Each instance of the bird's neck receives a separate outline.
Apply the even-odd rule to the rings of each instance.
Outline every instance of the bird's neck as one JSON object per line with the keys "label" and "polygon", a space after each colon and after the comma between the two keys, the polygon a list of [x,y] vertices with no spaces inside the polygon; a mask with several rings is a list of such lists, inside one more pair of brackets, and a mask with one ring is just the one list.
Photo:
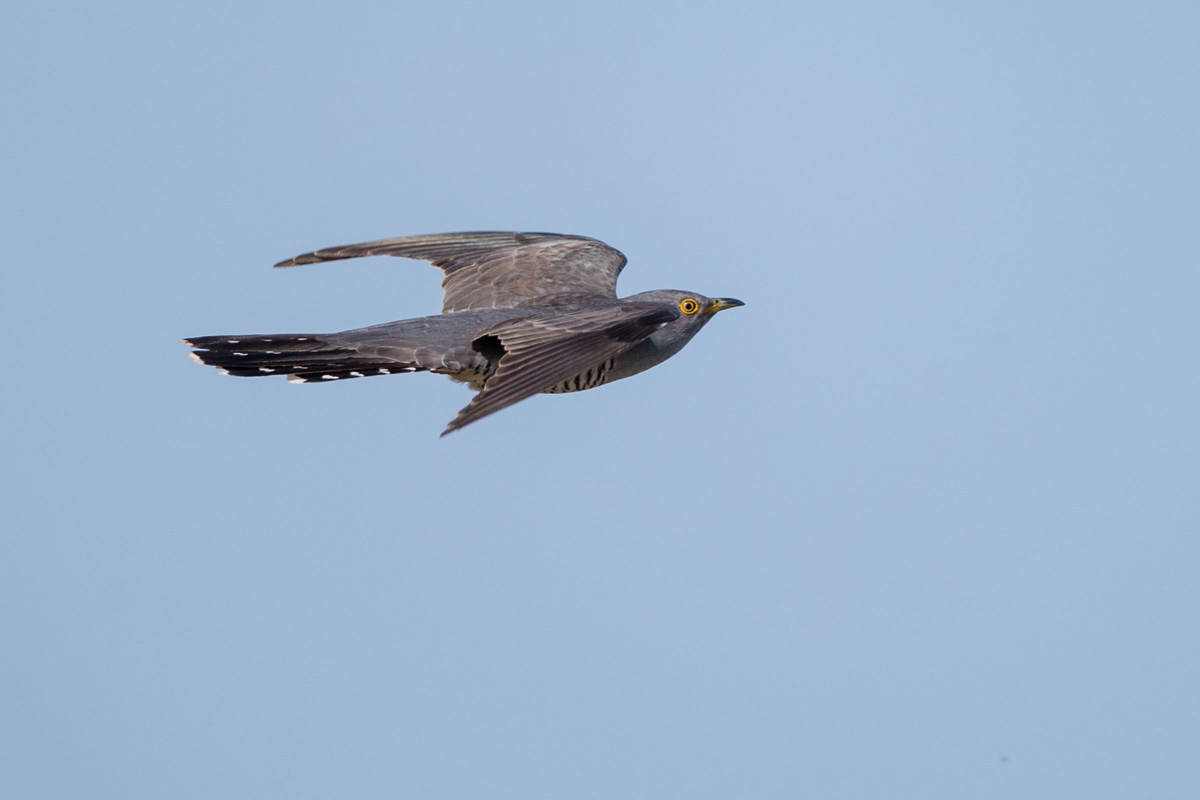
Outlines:
{"label": "bird's neck", "polygon": [[686,345],[688,338],[660,346],[652,337],[645,340],[619,356],[615,359],[609,378],[609,382],[632,376],[651,368],[661,363],[677,353]]}

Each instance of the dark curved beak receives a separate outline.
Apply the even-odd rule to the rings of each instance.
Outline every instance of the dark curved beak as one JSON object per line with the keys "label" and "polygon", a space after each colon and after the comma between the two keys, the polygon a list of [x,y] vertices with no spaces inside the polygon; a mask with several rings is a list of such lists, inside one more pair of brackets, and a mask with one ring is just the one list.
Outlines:
{"label": "dark curved beak", "polygon": [[744,305],[742,301],[732,298],[716,298],[708,308],[706,313],[713,314],[723,310]]}

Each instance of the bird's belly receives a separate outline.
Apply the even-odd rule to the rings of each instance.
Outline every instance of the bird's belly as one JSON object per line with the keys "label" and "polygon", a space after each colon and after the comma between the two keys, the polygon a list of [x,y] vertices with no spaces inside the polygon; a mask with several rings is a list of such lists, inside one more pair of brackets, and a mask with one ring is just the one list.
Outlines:
{"label": "bird's belly", "polygon": [[[603,363],[545,389],[542,393],[565,393],[585,390],[602,385],[609,379],[614,359],[610,359]],[[466,383],[476,392],[481,391],[497,370],[493,364],[481,369],[465,369],[453,370],[442,368],[436,368],[429,371],[446,375],[455,381]]]}
{"label": "bird's belly", "polygon": [[610,359],[595,367],[590,368],[584,372],[544,390],[543,393],[563,393],[586,390],[604,384],[608,379],[614,360]]}
{"label": "bird's belly", "polygon": [[482,391],[487,381],[496,371],[495,365],[489,368],[477,369],[462,369],[454,371],[447,369],[433,369],[432,372],[444,374],[457,382],[467,383],[471,389],[477,392]]}

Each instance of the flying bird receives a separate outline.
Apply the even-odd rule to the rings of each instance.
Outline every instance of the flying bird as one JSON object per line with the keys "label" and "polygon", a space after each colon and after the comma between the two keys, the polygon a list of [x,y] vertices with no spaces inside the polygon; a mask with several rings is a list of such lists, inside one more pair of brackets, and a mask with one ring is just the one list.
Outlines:
{"label": "flying bird", "polygon": [[448,425],[442,436],[535,394],[585,390],[637,374],[677,354],[716,312],[744,304],[733,298],[713,298],[687,291],[655,290],[617,299],[616,281],[627,260],[621,252],[597,240],[581,236],[544,233],[468,232],[394,238],[317,250],[275,264],[283,267],[377,255],[391,255],[430,262],[444,272],[442,314],[333,333],[206,336],[185,339],[194,360],[235,376],[286,375],[290,382],[309,383],[422,371],[445,374],[479,392]]}

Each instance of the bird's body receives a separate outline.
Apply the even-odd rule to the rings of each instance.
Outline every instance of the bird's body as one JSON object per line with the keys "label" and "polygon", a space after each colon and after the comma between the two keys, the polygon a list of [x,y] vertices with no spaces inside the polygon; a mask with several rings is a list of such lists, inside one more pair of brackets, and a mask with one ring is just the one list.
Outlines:
{"label": "bird's body", "polygon": [[275,265],[287,266],[379,254],[395,255],[431,261],[445,272],[443,314],[393,322],[337,333],[199,337],[186,340],[196,360],[237,376],[285,375],[293,382],[321,382],[426,370],[467,383],[480,394],[448,425],[445,434],[538,392],[557,393],[588,389],[641,372],[675,355],[718,310],[743,304],[739,301],[678,291],[652,291],[617,300],[615,281],[626,260],[621,253],[593,239],[565,235],[486,232],[407,237],[317,251]]}

